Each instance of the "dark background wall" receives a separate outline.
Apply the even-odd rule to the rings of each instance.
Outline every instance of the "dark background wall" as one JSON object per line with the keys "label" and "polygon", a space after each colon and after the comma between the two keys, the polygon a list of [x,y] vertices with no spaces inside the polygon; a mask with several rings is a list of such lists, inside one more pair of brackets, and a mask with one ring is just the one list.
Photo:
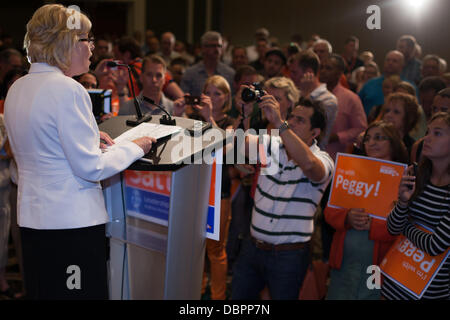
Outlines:
{"label": "dark background wall", "polygon": [[[212,0],[212,28],[221,32],[231,38],[232,43],[247,45],[252,43],[254,31],[259,27],[265,26],[283,44],[288,42],[292,34],[300,33],[306,41],[314,32],[332,43],[336,52],[341,52],[343,42],[348,35],[354,35],[360,38],[360,49],[374,51],[377,62],[381,63],[386,52],[395,47],[396,39],[403,34],[413,34],[421,45],[424,54],[435,53],[443,57],[450,63],[450,44],[448,40],[450,4],[450,0],[424,0],[424,7],[416,13],[407,4],[418,0],[244,0]],[[146,0],[147,11],[145,25],[141,29],[151,28],[158,34],[168,30],[172,31],[182,40],[186,40],[187,8],[187,0]],[[77,4],[84,11],[88,13],[94,24],[95,32],[99,34],[107,32],[113,35],[125,33],[127,24],[127,9],[130,3],[113,1],[75,1],[64,1],[65,4]],[[45,2],[36,0],[28,1],[17,0],[15,1],[2,1],[0,5],[0,26],[8,33],[14,35],[17,45],[21,46],[26,23],[36,8]],[[193,27],[194,39],[197,41],[205,30],[206,4],[207,0],[194,0],[194,19]],[[367,30],[366,21],[370,15],[366,13],[367,6],[376,4],[381,8],[381,30]]]}
{"label": "dark background wall", "polygon": [[[288,42],[291,34],[300,33],[306,41],[313,33],[317,33],[322,37],[329,40],[334,46],[333,50],[339,53],[342,49],[343,42],[348,35],[356,35],[360,40],[360,49],[375,51],[378,63],[382,62],[385,53],[395,47],[397,38],[403,34],[410,34],[414,35],[422,47],[424,53],[435,53],[443,57],[450,63],[450,43],[448,39],[450,27],[450,0],[425,0],[422,8],[417,12],[407,5],[408,1],[402,0],[302,0],[295,1],[283,0],[270,1],[262,0],[225,0],[224,4],[223,17],[223,32],[231,36],[234,43],[248,44],[253,38],[254,31],[259,27],[265,26],[282,44]],[[366,26],[366,20],[370,15],[365,12],[369,5],[378,5],[381,10],[381,30],[369,30]]]}

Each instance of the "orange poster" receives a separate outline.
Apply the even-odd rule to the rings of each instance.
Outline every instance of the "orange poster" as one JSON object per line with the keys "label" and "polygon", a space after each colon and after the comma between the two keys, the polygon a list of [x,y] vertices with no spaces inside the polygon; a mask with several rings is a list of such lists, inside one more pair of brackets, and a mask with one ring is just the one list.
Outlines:
{"label": "orange poster", "polygon": [[332,183],[328,205],[340,208],[363,208],[372,216],[376,218],[385,219],[391,210],[398,196],[398,189],[404,170],[407,166],[405,164],[348,154],[338,153],[336,158],[335,171]]}
{"label": "orange poster", "polygon": [[[381,272],[417,298],[420,299],[434,278],[441,265],[445,262],[449,254],[449,248],[445,252],[437,256],[431,256],[414,246],[414,244],[402,235],[394,244],[384,258],[380,266]],[[416,226],[423,231],[430,232],[424,228]]]}
{"label": "orange poster", "polygon": [[221,194],[222,172],[222,166],[221,162],[218,162],[217,159],[222,159],[223,153],[223,149],[217,149],[214,156],[214,161],[212,165],[211,181],[207,214],[206,237],[213,240],[219,241],[220,235],[220,222],[221,200]]}

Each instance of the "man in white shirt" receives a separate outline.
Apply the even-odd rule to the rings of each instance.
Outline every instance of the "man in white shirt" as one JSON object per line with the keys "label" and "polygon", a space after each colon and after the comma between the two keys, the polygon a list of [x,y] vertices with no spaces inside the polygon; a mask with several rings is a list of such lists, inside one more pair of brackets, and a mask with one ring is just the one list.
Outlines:
{"label": "man in white shirt", "polygon": [[267,285],[272,299],[297,299],[309,262],[309,244],[314,228],[313,217],[324,190],[331,179],[334,168],[333,161],[326,152],[320,150],[316,141],[326,124],[325,112],[317,103],[305,103],[292,110],[288,121],[282,122],[279,104],[272,95],[264,95],[259,105],[272,125],[279,130],[280,136],[263,135],[260,140],[257,136],[248,135],[245,142],[246,154],[251,149],[251,145],[261,143],[278,169],[274,175],[267,175],[263,167],[258,179],[251,222],[251,236],[244,243],[233,272],[232,299],[258,299],[262,289]]}

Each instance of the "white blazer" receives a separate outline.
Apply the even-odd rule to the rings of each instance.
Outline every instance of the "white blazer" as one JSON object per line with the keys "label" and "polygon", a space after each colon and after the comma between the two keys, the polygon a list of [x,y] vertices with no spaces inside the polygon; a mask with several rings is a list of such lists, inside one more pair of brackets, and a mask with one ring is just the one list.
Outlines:
{"label": "white blazer", "polygon": [[17,80],[10,88],[5,103],[5,122],[8,135],[18,168],[18,226],[36,229],[67,229],[87,227],[105,223],[109,220],[105,207],[100,181],[109,177],[125,169],[132,163],[144,155],[143,149],[131,142],[126,143],[105,153],[101,153],[99,130],[92,112],[92,105],[88,93],[78,82],[64,75],[60,69],[43,63],[32,63],[29,74]]}

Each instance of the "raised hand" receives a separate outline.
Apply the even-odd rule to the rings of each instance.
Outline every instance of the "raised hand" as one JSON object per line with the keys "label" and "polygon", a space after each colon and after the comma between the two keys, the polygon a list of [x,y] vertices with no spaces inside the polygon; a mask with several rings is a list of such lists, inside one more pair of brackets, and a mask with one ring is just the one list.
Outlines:
{"label": "raised hand", "polygon": [[271,95],[267,95],[267,94],[263,96],[262,95],[261,100],[258,104],[261,109],[265,112],[266,117],[272,125],[276,128],[280,127],[283,122],[280,112],[280,106],[277,100]]}
{"label": "raised hand", "polygon": [[410,174],[412,174],[413,167],[412,165],[405,169],[405,170],[400,183],[398,194],[398,198],[401,203],[401,204],[406,205],[411,198],[411,197],[414,193],[415,189],[415,181],[416,177]]}

